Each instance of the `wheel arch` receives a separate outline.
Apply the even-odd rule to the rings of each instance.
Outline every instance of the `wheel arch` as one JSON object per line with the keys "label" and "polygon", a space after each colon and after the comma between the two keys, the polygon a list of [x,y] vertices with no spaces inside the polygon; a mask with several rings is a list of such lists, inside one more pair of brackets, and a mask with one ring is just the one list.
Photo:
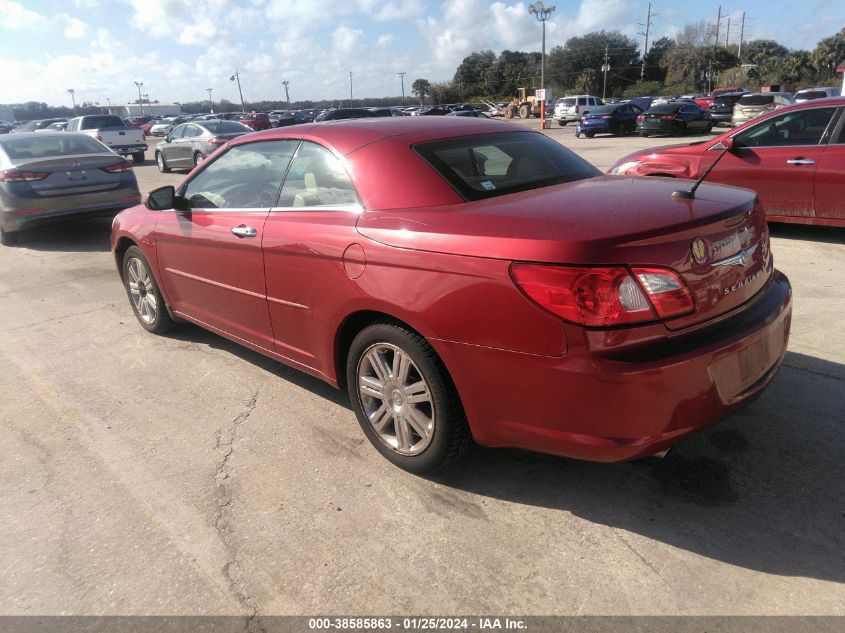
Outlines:
{"label": "wheel arch", "polygon": [[139,246],[136,242],[127,236],[124,235],[120,237],[115,245],[114,252],[115,261],[121,280],[124,281],[123,261],[126,251],[132,246]]}

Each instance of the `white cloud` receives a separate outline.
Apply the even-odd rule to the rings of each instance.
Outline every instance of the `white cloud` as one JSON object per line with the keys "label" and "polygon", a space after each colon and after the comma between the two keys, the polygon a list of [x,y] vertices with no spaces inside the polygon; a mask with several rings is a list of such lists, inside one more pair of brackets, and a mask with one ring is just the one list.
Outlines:
{"label": "white cloud", "polygon": [[393,43],[394,39],[395,39],[393,35],[389,33],[384,33],[379,36],[375,45],[379,48],[384,48],[388,46]]}
{"label": "white cloud", "polygon": [[0,28],[11,30],[25,29],[43,26],[47,21],[43,15],[25,8],[19,3],[9,0],[0,0]]}
{"label": "white cloud", "polygon": [[87,37],[90,31],[89,26],[81,20],[64,13],[56,15],[56,17],[61,25],[63,25],[65,37],[73,39],[81,39]]}
{"label": "white cloud", "polygon": [[361,30],[352,28],[345,26],[339,26],[332,34],[333,48],[339,53],[343,55],[355,53],[357,49],[363,33]]}

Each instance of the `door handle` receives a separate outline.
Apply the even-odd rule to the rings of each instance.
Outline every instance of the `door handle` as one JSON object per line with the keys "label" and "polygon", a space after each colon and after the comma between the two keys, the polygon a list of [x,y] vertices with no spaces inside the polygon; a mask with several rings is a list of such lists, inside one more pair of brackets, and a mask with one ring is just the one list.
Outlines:
{"label": "door handle", "polygon": [[257,236],[257,229],[244,225],[240,225],[231,229],[231,233],[240,238],[253,237]]}
{"label": "door handle", "polygon": [[815,160],[811,159],[798,158],[794,159],[788,159],[786,162],[791,165],[811,165],[815,164]]}

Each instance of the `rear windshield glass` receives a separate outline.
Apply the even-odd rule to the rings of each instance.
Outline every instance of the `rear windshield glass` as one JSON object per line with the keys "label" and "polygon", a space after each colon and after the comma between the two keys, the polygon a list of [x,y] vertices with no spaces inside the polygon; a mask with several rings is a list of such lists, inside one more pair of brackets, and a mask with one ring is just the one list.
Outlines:
{"label": "rear windshield glass", "polygon": [[19,138],[7,137],[0,141],[0,146],[10,159],[44,158],[77,154],[104,153],[110,151],[101,144],[87,136],[63,133],[59,136],[47,136],[35,138]]}
{"label": "rear windshield glass", "polygon": [[125,125],[122,119],[116,116],[88,116],[83,119],[81,129],[97,129],[109,127],[124,127]]}
{"label": "rear windshield glass", "polygon": [[422,157],[468,200],[476,200],[588,178],[601,175],[599,170],[557,142],[541,134],[530,132],[515,132],[489,135],[470,136],[424,143],[415,146],[414,150]]}
{"label": "rear windshield glass", "polygon": [[252,129],[240,123],[233,121],[223,121],[219,122],[211,122],[203,123],[203,126],[213,133],[218,134],[252,132]]}
{"label": "rear windshield glass", "polygon": [[606,105],[604,106],[598,106],[589,111],[591,115],[600,115],[612,113],[616,111],[620,107],[617,105]]}
{"label": "rear windshield glass", "polygon": [[576,105],[576,99],[574,98],[565,98],[561,100],[564,106],[572,106]]}
{"label": "rear windshield glass", "polygon": [[807,91],[802,91],[796,94],[796,99],[801,99],[810,100],[823,98],[827,97],[827,93],[823,91],[817,91],[809,90]]}
{"label": "rear windshield glass", "polygon": [[652,106],[648,111],[650,113],[657,113],[657,114],[674,112],[684,105],[686,104],[680,103],[682,104],[675,103],[669,103],[665,104],[661,104]]}
{"label": "rear windshield glass", "polygon": [[741,105],[747,105],[751,106],[762,105],[768,105],[774,102],[774,95],[750,95],[744,96],[737,102]]}

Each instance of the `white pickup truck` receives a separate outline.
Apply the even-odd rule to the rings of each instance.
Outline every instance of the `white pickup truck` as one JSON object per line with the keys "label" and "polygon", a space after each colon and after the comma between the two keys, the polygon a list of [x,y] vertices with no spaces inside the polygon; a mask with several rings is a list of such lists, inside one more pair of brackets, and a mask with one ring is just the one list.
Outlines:
{"label": "white pickup truck", "polygon": [[131,155],[135,163],[143,163],[147,147],[143,133],[139,128],[125,126],[124,122],[120,117],[113,115],[86,115],[72,119],[67,123],[66,131],[74,131],[86,134],[105,144],[109,149],[122,156]]}

